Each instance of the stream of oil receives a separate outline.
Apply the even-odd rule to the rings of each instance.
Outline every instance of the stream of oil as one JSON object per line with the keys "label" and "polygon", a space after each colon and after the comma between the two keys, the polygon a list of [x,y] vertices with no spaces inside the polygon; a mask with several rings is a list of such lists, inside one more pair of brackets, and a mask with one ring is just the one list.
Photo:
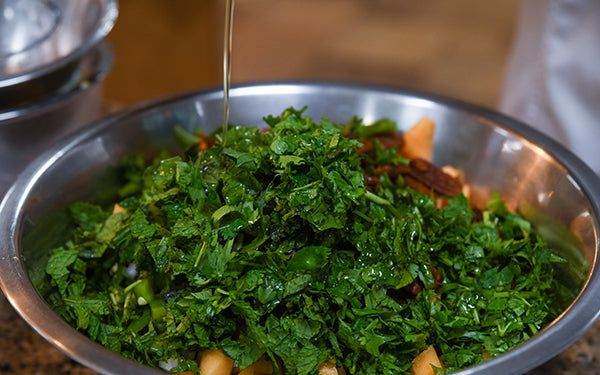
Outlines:
{"label": "stream of oil", "polygon": [[223,54],[223,94],[224,92],[223,101],[223,144],[226,143],[229,118],[229,96],[231,76],[231,65],[232,43],[233,18],[234,8],[234,0],[226,0],[225,19],[224,45]]}

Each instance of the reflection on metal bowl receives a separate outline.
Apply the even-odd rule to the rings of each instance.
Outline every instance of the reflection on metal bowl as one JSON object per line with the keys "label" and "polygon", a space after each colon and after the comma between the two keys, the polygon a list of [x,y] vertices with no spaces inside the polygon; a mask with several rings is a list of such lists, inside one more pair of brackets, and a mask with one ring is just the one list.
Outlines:
{"label": "reflection on metal bowl", "polygon": [[103,82],[112,65],[113,59],[113,51],[107,43],[103,42],[82,59],[76,69],[70,82],[50,96],[31,104],[0,112],[0,159],[3,163],[0,167],[0,198],[22,169],[40,153],[62,137],[89,122],[98,118],[101,114]]}
{"label": "reflection on metal bowl", "polygon": [[102,41],[112,28],[118,15],[118,8],[116,0],[1,0],[0,5],[0,110],[2,111],[36,101],[45,95],[51,94],[68,83],[83,58]]}
{"label": "reflection on metal bowl", "polygon": [[[563,251],[569,262],[559,273],[571,286],[576,296],[568,309],[548,327],[519,347],[479,365],[463,370],[459,374],[519,374],[538,366],[563,350],[581,336],[599,316],[600,282],[597,262],[600,213],[600,184],[597,175],[571,153],[552,140],[523,124],[494,112],[450,99],[392,88],[336,83],[276,83],[235,87],[231,91],[231,123],[258,126],[266,114],[277,114],[291,106],[298,108],[309,106],[305,114],[314,118],[326,117],[336,122],[348,122],[355,114],[367,123],[383,117],[391,118],[403,127],[409,127],[425,114],[436,121],[434,162],[439,165],[452,165],[463,170],[467,182],[484,195],[491,190],[498,191],[511,207],[523,212],[538,226],[546,240]],[[49,219],[71,201],[82,199],[100,199],[113,191],[107,171],[126,155],[145,151],[154,153],[164,149],[177,150],[172,131],[177,124],[192,132],[200,126],[210,131],[222,122],[222,91],[216,90],[185,95],[134,108],[99,121],[47,150],[24,171],[6,195],[0,210],[0,283],[7,298],[19,314],[45,338],[76,360],[98,372],[108,374],[128,373],[156,374],[160,372],[132,362],[101,347],[75,331],[51,311],[33,287],[31,279],[40,276],[35,271],[51,247],[63,240],[58,229],[60,222]]]}

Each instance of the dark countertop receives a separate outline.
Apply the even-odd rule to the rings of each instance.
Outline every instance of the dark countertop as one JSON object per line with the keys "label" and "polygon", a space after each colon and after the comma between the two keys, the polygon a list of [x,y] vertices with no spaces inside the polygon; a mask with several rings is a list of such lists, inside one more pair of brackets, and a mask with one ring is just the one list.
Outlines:
{"label": "dark countertop", "polygon": [[90,375],[96,373],[72,360],[41,337],[15,312],[4,296],[0,293],[0,374],[40,375],[52,374]]}
{"label": "dark countertop", "polygon": [[[75,362],[42,338],[19,317],[4,297],[0,293],[0,374],[40,375],[49,374],[90,375],[95,372]],[[600,373],[600,323],[597,323],[581,338],[562,353],[542,366],[528,373],[528,375],[594,375]]]}

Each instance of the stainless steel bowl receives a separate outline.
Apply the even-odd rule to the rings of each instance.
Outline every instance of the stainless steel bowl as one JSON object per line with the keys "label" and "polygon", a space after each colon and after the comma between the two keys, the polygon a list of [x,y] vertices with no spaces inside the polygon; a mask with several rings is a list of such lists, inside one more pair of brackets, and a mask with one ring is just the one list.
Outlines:
{"label": "stainless steel bowl", "polygon": [[65,85],[51,96],[20,107],[7,110],[0,109],[0,173],[0,199],[22,170],[38,155],[61,138],[88,123],[99,118],[102,114],[102,96],[104,79],[112,67],[113,59],[113,52],[110,46],[105,42],[101,42],[98,46],[83,57],[77,66],[72,84]]}
{"label": "stainless steel bowl", "polygon": [[[494,112],[450,99],[398,89],[338,83],[272,83],[236,87],[231,90],[231,123],[259,126],[266,114],[278,114],[287,107],[308,107],[306,114],[314,118],[325,116],[336,122],[347,122],[354,114],[369,122],[385,116],[396,120],[401,128],[409,127],[425,114],[437,122],[434,162],[440,165],[450,164],[466,171],[466,181],[485,195],[490,190],[498,191],[511,207],[524,213],[539,227],[547,241],[560,248],[569,260],[561,275],[574,291],[574,300],[568,309],[546,329],[519,347],[482,364],[464,370],[459,374],[518,374],[536,367],[562,351],[584,333],[598,319],[600,307],[600,282],[597,263],[600,210],[600,180],[592,171],[571,153],[552,140],[521,123]],[[189,94],[137,107],[101,120],[47,150],[24,171],[6,195],[0,208],[0,284],[7,298],[21,316],[45,338],[74,359],[98,372],[108,374],[132,373],[155,374],[159,372],[134,363],[103,348],[78,333],[53,313],[38,294],[31,281],[40,277],[49,248],[64,240],[58,215],[66,204],[78,199],[106,199],[115,190],[111,183],[111,169],[123,156],[143,151],[176,150],[173,134],[174,126],[179,125],[191,131],[200,126],[210,131],[222,122],[222,91],[216,90]]]}
{"label": "stainless steel bowl", "polygon": [[69,82],[79,63],[109,32],[113,27],[118,14],[117,0],[0,0],[0,109],[6,109],[32,102],[45,95],[52,93]]}

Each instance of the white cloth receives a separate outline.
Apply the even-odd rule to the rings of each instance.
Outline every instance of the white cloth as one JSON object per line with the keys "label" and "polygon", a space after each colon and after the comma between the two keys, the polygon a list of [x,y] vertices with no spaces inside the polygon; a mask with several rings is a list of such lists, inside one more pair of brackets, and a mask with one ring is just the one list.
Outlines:
{"label": "white cloth", "polygon": [[499,106],[499,110],[526,123],[550,136],[568,148],[591,167],[596,173],[600,173],[600,0],[523,0],[514,42]]}

